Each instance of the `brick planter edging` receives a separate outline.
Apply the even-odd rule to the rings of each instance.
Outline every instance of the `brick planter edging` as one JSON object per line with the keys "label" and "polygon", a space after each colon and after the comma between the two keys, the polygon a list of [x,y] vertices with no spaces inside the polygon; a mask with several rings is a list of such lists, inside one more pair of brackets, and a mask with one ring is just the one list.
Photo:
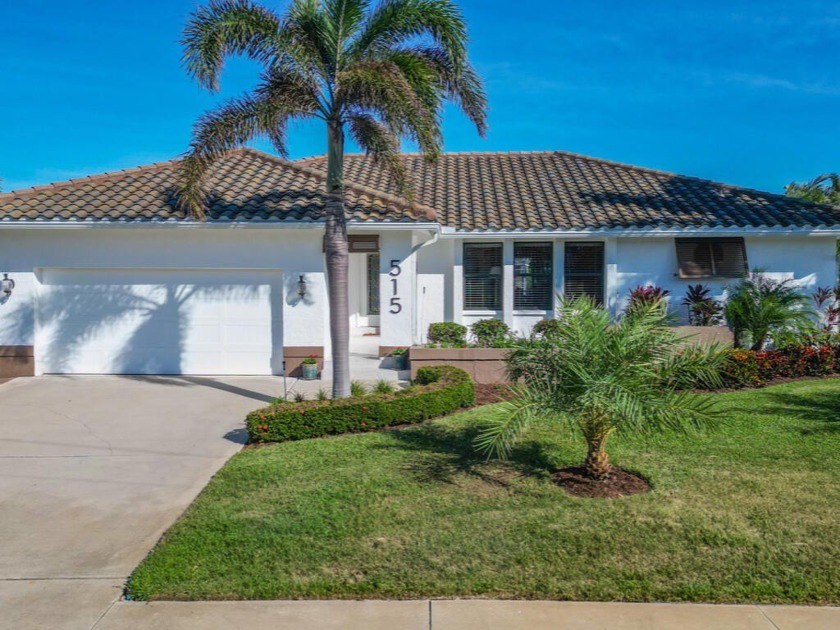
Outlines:
{"label": "brick planter edging", "polygon": [[11,378],[34,375],[34,346],[4,346],[0,345],[0,379]]}
{"label": "brick planter edging", "polygon": [[[431,348],[420,346],[412,346],[409,351],[409,360],[412,380],[416,377],[417,369],[424,366],[449,365],[462,369],[468,373],[476,384],[495,384],[507,382],[504,358],[511,349],[503,348]],[[678,326],[674,327],[678,337],[683,338],[688,337],[687,343],[710,343],[715,342],[731,347],[733,340],[733,334],[727,327],[719,326],[700,327],[696,326]]]}
{"label": "brick planter edging", "polygon": [[476,384],[493,384],[506,382],[505,364],[504,359],[510,349],[484,348],[430,348],[418,346],[412,346],[409,351],[409,360],[412,380],[416,377],[417,371],[421,366],[448,365],[459,368],[467,372]]}

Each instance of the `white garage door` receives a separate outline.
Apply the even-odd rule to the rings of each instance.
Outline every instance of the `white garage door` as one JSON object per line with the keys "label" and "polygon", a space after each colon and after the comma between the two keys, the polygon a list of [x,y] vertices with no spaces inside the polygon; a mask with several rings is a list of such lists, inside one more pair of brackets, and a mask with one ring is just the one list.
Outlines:
{"label": "white garage door", "polygon": [[282,274],[278,272],[211,270],[70,270],[46,269],[41,274],[36,327],[36,360],[42,373],[125,374],[267,375],[281,372],[282,357]]}

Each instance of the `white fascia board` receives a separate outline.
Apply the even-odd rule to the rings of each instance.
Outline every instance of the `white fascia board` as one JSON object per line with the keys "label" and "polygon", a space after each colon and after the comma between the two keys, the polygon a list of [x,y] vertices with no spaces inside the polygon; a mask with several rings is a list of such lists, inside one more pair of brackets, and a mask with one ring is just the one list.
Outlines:
{"label": "white fascia board", "polygon": [[760,228],[756,227],[744,228],[663,228],[659,229],[617,228],[594,230],[550,230],[514,231],[510,230],[462,231],[444,227],[441,231],[441,238],[468,239],[526,239],[551,238],[586,239],[610,237],[652,238],[660,237],[701,236],[744,236],[767,235],[783,236],[787,235],[806,236],[824,236],[831,235],[840,236],[840,225],[836,226],[825,226],[782,228],[774,227]]}

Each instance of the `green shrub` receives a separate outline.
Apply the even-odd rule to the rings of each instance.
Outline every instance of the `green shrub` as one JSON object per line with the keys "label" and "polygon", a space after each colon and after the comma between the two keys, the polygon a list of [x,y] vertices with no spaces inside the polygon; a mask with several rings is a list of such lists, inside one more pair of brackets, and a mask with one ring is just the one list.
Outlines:
{"label": "green shrub", "polygon": [[360,381],[355,380],[351,381],[350,388],[350,395],[354,398],[358,398],[365,397],[368,393],[367,387]]}
{"label": "green shrub", "polygon": [[319,388],[316,394],[316,400],[321,401],[325,401],[329,400],[329,395],[326,389],[322,387],[323,388]]}
{"label": "green shrub", "polygon": [[303,402],[306,400],[306,396],[304,392],[295,392],[294,395],[294,402],[299,403],[299,402]]}
{"label": "green shrub", "polygon": [[557,335],[562,325],[561,321],[556,319],[545,319],[537,322],[532,329],[532,336],[536,338],[550,338]]}
{"label": "green shrub", "polygon": [[438,322],[429,325],[428,334],[428,343],[460,347],[466,346],[466,341],[467,327],[453,322]]}
{"label": "green shrub", "polygon": [[372,390],[373,394],[389,394],[394,392],[395,388],[393,384],[383,379],[379,379],[375,384]]}
{"label": "green shrub", "polygon": [[778,349],[764,351],[738,350],[729,351],[722,375],[725,383],[731,387],[756,387],[761,386],[774,379],[825,376],[840,370],[840,346],[829,343],[789,345]]}
{"label": "green shrub", "polygon": [[451,413],[461,408],[471,406],[475,400],[473,382],[465,371],[449,366],[420,367],[414,386],[389,394],[373,395],[362,398],[336,399],[328,402],[312,401],[301,403],[280,403],[249,413],[246,419],[246,425],[251,442],[276,442],[367,431],[393,425],[415,423]]}
{"label": "green shrub", "polygon": [[503,321],[495,318],[486,319],[480,320],[471,325],[470,330],[475,338],[477,346],[486,347],[494,347],[499,346],[508,341],[511,336],[511,331],[507,324]]}

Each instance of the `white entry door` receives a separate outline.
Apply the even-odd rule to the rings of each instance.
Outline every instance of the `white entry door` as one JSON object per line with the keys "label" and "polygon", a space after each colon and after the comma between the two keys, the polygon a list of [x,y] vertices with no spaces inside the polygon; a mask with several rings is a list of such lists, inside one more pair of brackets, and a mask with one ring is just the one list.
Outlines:
{"label": "white entry door", "polygon": [[36,367],[40,373],[127,374],[266,375],[280,373],[282,362],[282,273],[266,271],[101,269],[46,269],[41,272],[36,329]]}
{"label": "white entry door", "polygon": [[349,257],[348,284],[350,320],[351,328],[374,328],[380,326],[379,307],[380,302],[379,291],[380,280],[379,275],[379,263],[380,259],[378,253],[351,253]]}

